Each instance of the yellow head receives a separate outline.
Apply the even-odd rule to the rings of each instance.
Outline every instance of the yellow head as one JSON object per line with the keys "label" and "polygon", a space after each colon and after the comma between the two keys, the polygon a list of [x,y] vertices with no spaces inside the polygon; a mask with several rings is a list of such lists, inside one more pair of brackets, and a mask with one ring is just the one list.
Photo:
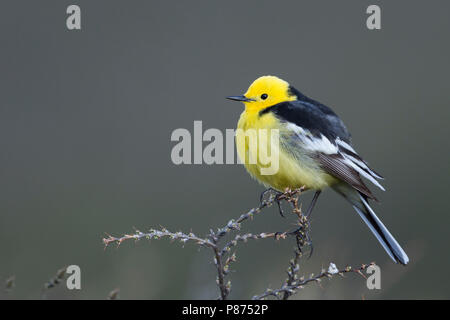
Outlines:
{"label": "yellow head", "polygon": [[290,87],[289,83],[275,76],[262,76],[257,79],[251,84],[246,93],[242,96],[234,96],[226,97],[231,100],[242,101],[245,105],[247,112],[258,112],[270,106],[286,101],[296,100],[297,97]]}

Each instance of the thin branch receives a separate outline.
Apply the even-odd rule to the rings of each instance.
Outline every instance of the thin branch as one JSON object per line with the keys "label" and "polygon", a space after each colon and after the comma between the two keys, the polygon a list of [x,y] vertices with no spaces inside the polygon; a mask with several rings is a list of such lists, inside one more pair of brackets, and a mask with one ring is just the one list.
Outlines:
{"label": "thin branch", "polygon": [[[370,266],[376,264],[373,262],[369,264],[364,264],[357,268],[355,268],[348,266],[343,269],[336,271],[331,272],[323,270],[317,275],[312,274],[309,278],[302,277],[297,280],[293,281],[289,283],[285,283],[280,289],[267,289],[263,294],[259,295],[253,296],[252,300],[259,300],[264,299],[270,296],[280,299],[286,300],[290,296],[296,293],[298,290],[303,289],[304,286],[312,282],[316,282],[317,283],[321,282],[322,278],[332,278],[336,274],[343,276],[347,273],[356,273],[365,278],[364,274],[362,272]],[[287,295],[287,298],[284,297]]]}
{"label": "thin branch", "polygon": [[49,289],[54,287],[60,283],[65,279],[66,275],[66,267],[62,267],[56,272],[55,276],[50,279],[49,281],[44,284],[44,289]]}
{"label": "thin branch", "polygon": [[219,229],[215,234],[218,240],[224,236],[231,231],[235,231],[235,230],[239,231],[241,227],[241,223],[249,219],[253,219],[254,216],[259,213],[264,209],[272,205],[276,202],[284,200],[288,201],[293,199],[296,196],[301,194],[304,190],[303,186],[302,188],[292,190],[288,189],[285,192],[278,195],[271,194],[269,199],[262,201],[258,207],[253,208],[247,212],[243,214],[235,220],[233,219],[228,222],[227,225]]}
{"label": "thin branch", "polygon": [[219,249],[217,247],[213,248],[213,249],[215,257],[214,260],[217,270],[218,274],[217,281],[219,287],[222,301],[226,299],[231,289],[231,283],[228,285],[225,284],[225,275],[224,268],[222,264],[222,257],[220,254]]}
{"label": "thin branch", "polygon": [[279,234],[273,232],[271,233],[263,233],[257,234],[247,233],[242,235],[240,234],[236,235],[234,239],[225,244],[223,248],[220,253],[222,256],[231,251],[232,248],[237,246],[239,241],[240,242],[246,242],[250,239],[256,240],[260,239],[273,238],[281,238],[282,234],[286,234],[285,233]]}
{"label": "thin branch", "polygon": [[[295,285],[295,281],[298,279],[297,273],[299,270],[299,260],[302,254],[297,248],[295,248],[294,253],[294,258],[290,260],[288,269],[287,270],[288,277],[285,282],[283,286],[284,287],[289,287],[293,285]],[[286,290],[283,294],[282,300],[288,300],[292,293]]]}
{"label": "thin branch", "polygon": [[15,286],[16,280],[15,275],[13,275],[9,277],[5,280],[5,286],[4,288],[6,293],[11,293],[11,292]]}
{"label": "thin branch", "polygon": [[[213,251],[214,262],[217,272],[217,277],[216,282],[219,289],[220,295],[219,299],[226,300],[231,290],[231,281],[226,279],[229,272],[230,264],[236,260],[236,256],[235,252],[230,252],[237,247],[239,243],[244,243],[250,240],[255,240],[272,238],[277,240],[289,238],[287,236],[294,236],[297,244],[294,259],[291,260],[287,271],[288,275],[287,279],[281,288],[276,290],[268,289],[261,295],[252,297],[255,299],[262,299],[272,295],[280,299],[287,299],[305,285],[313,281],[318,282],[324,277],[328,277],[332,275],[334,271],[323,271],[317,276],[312,276],[306,280],[303,278],[298,279],[298,262],[302,254],[302,248],[306,245],[311,245],[309,234],[309,223],[306,217],[302,214],[298,199],[298,196],[303,192],[304,188],[292,190],[288,189],[283,193],[270,194],[269,199],[262,199],[260,205],[252,209],[241,215],[236,219],[231,219],[224,227],[220,228],[215,231],[211,229],[209,234],[203,238],[196,235],[192,232],[188,234],[181,232],[171,232],[165,228],[157,229],[151,229],[147,232],[142,232],[137,230],[132,234],[126,234],[120,237],[115,237],[108,234],[103,240],[105,248],[114,243],[118,246],[123,242],[127,240],[131,240],[138,241],[142,239],[146,239],[151,240],[156,239],[167,238],[185,243],[190,242],[200,246],[209,248]],[[242,223],[252,219],[264,209],[275,203],[279,204],[280,201],[285,201],[291,204],[293,208],[292,211],[297,217],[298,228],[289,232],[266,232],[255,234],[251,233],[237,234],[230,240],[224,244],[221,244],[221,240],[227,235],[233,232],[240,231]],[[344,273],[357,271],[347,268],[338,272]]]}
{"label": "thin branch", "polygon": [[214,243],[208,239],[198,237],[193,233],[186,234],[182,232],[172,232],[163,227],[161,230],[151,229],[146,233],[136,230],[134,234],[126,234],[120,237],[114,237],[108,234],[108,238],[103,238],[103,242],[106,248],[112,243],[116,243],[118,247],[123,242],[127,240],[133,240],[137,241],[143,239],[153,240],[158,240],[165,237],[169,238],[172,240],[179,240],[182,244],[190,241],[194,242],[199,245],[212,248],[217,247]]}
{"label": "thin branch", "polygon": [[66,271],[67,267],[63,267],[58,270],[57,271],[55,275],[44,284],[41,295],[41,299],[46,299],[48,290],[55,287],[61,283],[62,282],[63,282],[66,277]]}
{"label": "thin branch", "polygon": [[110,300],[118,300],[119,298],[120,290],[121,289],[117,288],[113,290],[108,294],[108,295],[107,299]]}

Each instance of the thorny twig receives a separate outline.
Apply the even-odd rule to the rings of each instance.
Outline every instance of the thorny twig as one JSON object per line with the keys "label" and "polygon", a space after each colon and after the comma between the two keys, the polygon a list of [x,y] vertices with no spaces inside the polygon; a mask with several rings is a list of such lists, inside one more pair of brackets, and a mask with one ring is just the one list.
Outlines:
{"label": "thorny twig", "polygon": [[[142,232],[137,230],[132,234],[126,234],[120,237],[115,237],[108,234],[103,240],[105,248],[114,242],[118,247],[122,242],[127,240],[156,239],[167,238],[180,241],[181,243],[192,242],[200,246],[212,249],[214,256],[214,261],[217,271],[217,277],[216,282],[219,288],[220,294],[219,299],[226,300],[229,294],[231,289],[231,280],[226,281],[226,278],[229,273],[230,264],[236,260],[236,254],[230,252],[241,242],[246,242],[252,240],[271,238],[278,240],[285,239],[289,236],[295,236],[297,244],[295,251],[295,256],[288,269],[288,278],[282,288],[275,290],[269,289],[261,295],[252,297],[255,299],[262,299],[272,295],[279,298],[287,299],[304,285],[313,281],[318,281],[322,278],[333,273],[321,272],[318,276],[305,279],[298,280],[298,261],[302,254],[302,250],[303,246],[311,244],[308,233],[309,224],[307,218],[303,216],[299,206],[298,197],[302,192],[304,188],[294,190],[286,189],[284,193],[276,194],[271,194],[267,199],[263,199],[258,207],[252,209],[235,219],[230,220],[224,227],[220,228],[215,231],[211,229],[209,234],[204,238],[199,237],[191,232],[188,234],[181,232],[172,232],[163,227],[161,230],[151,229],[147,232]],[[293,231],[280,233],[276,232],[254,234],[250,233],[241,234],[237,234],[229,241],[222,246],[220,243],[225,236],[233,232],[241,230],[241,224],[257,215],[265,208],[281,201],[285,201],[290,203],[293,207],[292,211],[297,217],[298,228]],[[340,273],[350,272],[345,269]]]}
{"label": "thorny twig", "polygon": [[46,298],[47,291],[50,289],[55,287],[63,281],[66,277],[66,267],[62,267],[64,268],[60,268],[56,273],[49,281],[44,284],[44,288],[42,290],[41,298],[44,299]]}
{"label": "thorny twig", "polygon": [[10,293],[13,289],[15,286],[15,280],[16,280],[14,275],[9,277],[5,280],[5,288],[4,286],[5,292]]}
{"label": "thorny twig", "polygon": [[119,299],[119,296],[120,290],[121,289],[117,288],[113,290],[112,290],[108,295],[107,299],[110,300],[115,300]]}
{"label": "thorny twig", "polygon": [[[330,269],[327,271],[323,270],[317,275],[312,274],[309,278],[302,277],[298,278],[296,273],[298,270],[298,266],[293,276],[289,275],[288,279],[283,286],[279,289],[267,289],[263,294],[254,296],[252,299],[255,300],[259,300],[264,299],[270,296],[273,296],[278,299],[287,300],[291,295],[295,294],[298,290],[302,289],[305,285],[311,282],[315,282],[320,283],[322,278],[331,278],[335,274],[342,276],[347,273],[356,273],[360,275],[365,278],[364,274],[362,272],[370,266],[376,264],[373,262],[369,264],[364,264],[357,268],[355,268],[348,266],[341,270],[331,271],[331,266],[335,267],[334,264],[330,264]],[[290,266],[288,270],[292,267]]]}
{"label": "thorny twig", "polygon": [[56,273],[55,276],[50,279],[49,281],[44,284],[44,289],[49,289],[54,287],[64,280],[64,279],[66,275],[66,267],[62,267],[64,268],[60,268]]}
{"label": "thorny twig", "polygon": [[[299,260],[302,254],[299,250],[295,249],[294,252],[294,258],[290,260],[288,269],[287,270],[288,277],[285,282],[283,286],[284,287],[288,287],[294,285],[298,277],[297,273],[299,270]],[[293,294],[289,291],[284,291],[282,298],[282,300],[287,300]]]}

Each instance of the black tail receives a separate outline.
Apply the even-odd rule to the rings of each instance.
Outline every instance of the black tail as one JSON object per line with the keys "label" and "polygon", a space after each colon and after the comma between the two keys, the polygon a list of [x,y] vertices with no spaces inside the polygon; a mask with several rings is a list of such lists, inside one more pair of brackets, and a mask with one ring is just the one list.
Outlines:
{"label": "black tail", "polygon": [[395,263],[400,263],[405,265],[410,261],[407,255],[392,235],[376,215],[375,213],[369,205],[365,196],[355,189],[349,188],[342,188],[342,184],[341,187],[335,188],[335,190],[346,198],[351,203],[353,207],[368,226],[386,251]]}

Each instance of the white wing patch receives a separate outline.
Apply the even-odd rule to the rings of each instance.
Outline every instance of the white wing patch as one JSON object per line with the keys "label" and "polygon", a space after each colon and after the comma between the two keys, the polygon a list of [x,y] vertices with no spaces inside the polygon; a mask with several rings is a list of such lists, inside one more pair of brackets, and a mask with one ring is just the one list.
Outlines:
{"label": "white wing patch", "polygon": [[356,164],[363,169],[368,171],[369,174],[375,178],[379,179],[383,179],[384,178],[380,176],[374,172],[368,167],[366,163],[350,155],[343,153],[341,153],[343,156],[351,161]]}
{"label": "white wing patch", "polygon": [[356,154],[356,152],[351,145],[350,145],[344,141],[342,140],[338,137],[336,140],[337,145],[338,145]]}
{"label": "white wing patch", "polygon": [[344,162],[348,165],[354,169],[364,177],[370,181],[375,185],[381,189],[381,190],[385,191],[384,187],[369,173],[364,170],[356,164],[349,159],[344,155],[345,160]]}
{"label": "white wing patch", "polygon": [[287,124],[287,129],[296,133],[297,137],[301,140],[303,147],[308,150],[313,151],[320,152],[326,154],[337,154],[339,150],[338,146],[329,141],[322,133],[320,137],[321,138],[313,136],[309,131],[303,129],[303,128],[291,123]]}
{"label": "white wing patch", "polygon": [[338,154],[342,157],[342,163],[354,169],[362,176],[370,181],[382,190],[385,191],[384,187],[375,179],[383,179],[371,169],[368,166],[359,156],[352,146],[338,137],[333,143],[326,137],[322,134],[318,137],[313,135],[307,130],[290,122],[286,127],[290,131],[294,132],[300,141],[302,147],[309,151],[318,152],[329,155]]}
{"label": "white wing patch", "polygon": [[[382,190],[385,191],[384,187],[375,179],[383,179],[383,178],[371,170],[365,162],[361,158],[357,159],[355,156],[359,157],[353,147],[344,141],[343,142],[340,138],[336,138],[336,143],[340,148],[339,153],[343,156],[345,160],[344,162],[350,166],[367,179]],[[354,155],[350,154],[353,153]]]}

